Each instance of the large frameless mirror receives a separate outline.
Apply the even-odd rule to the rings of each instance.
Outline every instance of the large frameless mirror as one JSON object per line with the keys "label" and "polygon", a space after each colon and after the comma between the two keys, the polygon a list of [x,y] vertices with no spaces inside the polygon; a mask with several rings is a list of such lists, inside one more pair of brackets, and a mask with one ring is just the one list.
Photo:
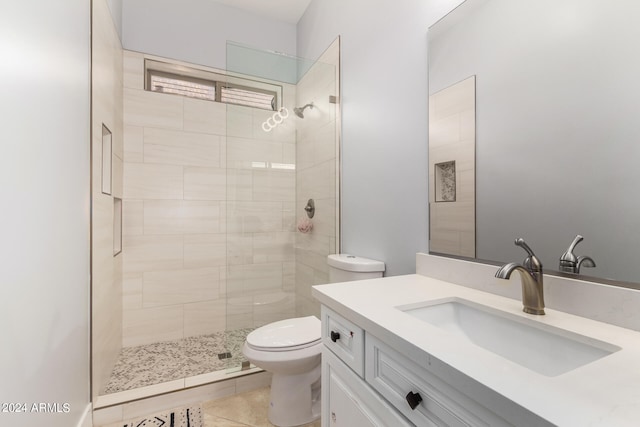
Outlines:
{"label": "large frameless mirror", "polygon": [[[468,0],[429,29],[429,95],[433,96],[471,76],[475,76],[475,254],[459,253],[435,244],[434,221],[444,221],[431,210],[431,251],[496,262],[515,261],[525,255],[512,245],[515,237],[523,237],[541,259],[547,273],[559,269],[559,260],[578,234],[585,238],[574,250],[575,256],[590,256],[595,262],[596,267],[583,268],[580,274],[635,288],[640,280],[640,267],[637,261],[637,243],[640,239],[640,201],[634,188],[640,181],[640,121],[635,117],[640,109],[640,57],[636,50],[640,37],[640,2],[618,1],[614,7],[604,0],[535,0],[514,2],[509,0]],[[433,130],[430,130],[430,149],[434,148]],[[433,200],[432,206],[447,204]]]}

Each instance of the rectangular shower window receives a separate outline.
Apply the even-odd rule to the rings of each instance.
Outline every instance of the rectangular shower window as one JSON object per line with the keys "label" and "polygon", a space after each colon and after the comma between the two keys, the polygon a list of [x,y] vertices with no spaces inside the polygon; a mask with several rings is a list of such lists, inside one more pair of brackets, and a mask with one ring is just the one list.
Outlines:
{"label": "rectangular shower window", "polygon": [[229,76],[177,65],[149,60],[145,60],[145,67],[146,76],[145,89],[149,91],[183,96],[210,101],[244,106],[272,111],[278,110],[279,95],[282,91],[282,87],[277,85],[234,76]]}
{"label": "rectangular shower window", "polygon": [[231,104],[247,106],[267,110],[276,110],[276,94],[272,92],[227,84],[219,84],[220,102]]}
{"label": "rectangular shower window", "polygon": [[188,97],[215,101],[216,97],[216,82],[184,76],[157,71],[153,70],[149,70],[148,79],[149,77],[149,90],[155,92],[165,93],[186,96]]}

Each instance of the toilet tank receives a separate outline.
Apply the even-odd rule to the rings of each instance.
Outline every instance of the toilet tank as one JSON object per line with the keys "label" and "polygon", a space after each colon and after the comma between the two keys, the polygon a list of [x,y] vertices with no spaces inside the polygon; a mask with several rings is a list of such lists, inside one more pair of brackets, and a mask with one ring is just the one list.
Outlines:
{"label": "toilet tank", "polygon": [[355,256],[347,254],[333,254],[328,256],[327,260],[329,267],[329,282],[331,283],[369,279],[382,277],[385,270],[385,266],[384,262]]}

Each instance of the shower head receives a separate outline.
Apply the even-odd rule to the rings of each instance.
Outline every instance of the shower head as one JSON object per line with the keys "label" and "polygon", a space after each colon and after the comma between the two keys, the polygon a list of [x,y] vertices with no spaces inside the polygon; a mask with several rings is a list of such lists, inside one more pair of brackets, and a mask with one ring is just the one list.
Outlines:
{"label": "shower head", "polygon": [[313,108],[313,103],[308,103],[310,104],[307,104],[302,107],[295,107],[293,110],[296,115],[301,118],[305,118],[304,117],[303,113],[306,108]]}

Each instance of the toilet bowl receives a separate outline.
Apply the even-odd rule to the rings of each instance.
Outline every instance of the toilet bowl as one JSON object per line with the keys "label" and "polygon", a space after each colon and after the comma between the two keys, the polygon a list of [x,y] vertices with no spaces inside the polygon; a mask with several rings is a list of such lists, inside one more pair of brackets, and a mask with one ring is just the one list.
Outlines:
{"label": "toilet bowl", "polygon": [[[290,427],[312,422],[320,417],[321,405],[321,322],[313,316],[278,321],[261,327],[248,334],[242,351],[246,358],[255,365],[273,374],[271,386],[268,418],[271,423],[280,427]],[[328,256],[329,279],[331,283],[378,278],[383,276],[385,266],[384,262],[346,254],[333,254]]]}
{"label": "toilet bowl", "polygon": [[251,363],[273,374],[272,378],[268,414],[269,421],[276,426],[283,427],[296,426],[312,422],[320,417],[320,389],[321,363],[321,321],[314,316],[309,316],[278,321],[261,327],[253,331],[248,335],[243,347],[243,354]]}

